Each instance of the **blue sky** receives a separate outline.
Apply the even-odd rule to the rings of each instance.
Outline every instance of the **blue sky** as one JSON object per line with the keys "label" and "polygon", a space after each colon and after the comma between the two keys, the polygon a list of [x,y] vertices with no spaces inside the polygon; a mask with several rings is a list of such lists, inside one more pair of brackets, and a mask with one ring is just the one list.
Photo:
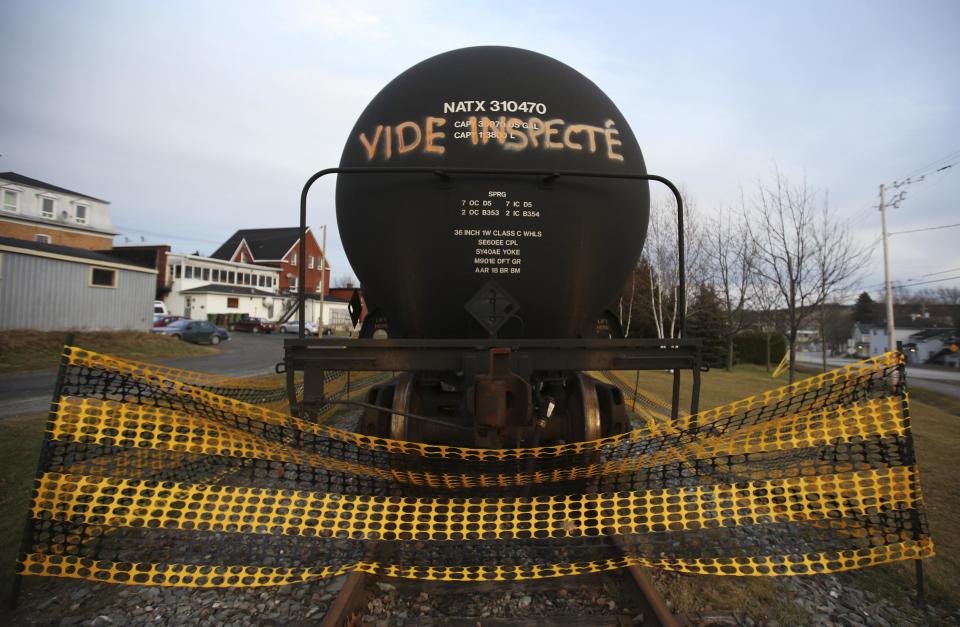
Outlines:
{"label": "blue sky", "polygon": [[[878,236],[877,185],[896,180],[955,152],[944,164],[960,161],[960,36],[960,2],[657,2],[635,3],[245,2],[56,2],[7,0],[0,11],[0,171],[11,170],[112,201],[114,225],[132,241],[170,242],[180,251],[209,253],[237,228],[295,224],[299,189],[311,172],[337,163],[347,134],[364,106],[391,78],[415,63],[440,52],[469,45],[496,44],[528,48],[555,57],[592,78],[620,106],[641,144],[650,170],[682,183],[703,215],[737,202],[741,186],[750,189],[777,164],[786,174],[827,190],[834,210],[854,221],[859,239],[872,244]],[[960,222],[960,163],[910,188],[905,202],[889,216],[891,232]],[[925,280],[960,274],[929,274],[960,267],[960,228],[893,236],[893,278]],[[335,277],[350,272],[336,233],[331,182],[313,188],[310,223],[330,225],[330,255]],[[862,285],[874,289],[883,279],[879,249]]]}

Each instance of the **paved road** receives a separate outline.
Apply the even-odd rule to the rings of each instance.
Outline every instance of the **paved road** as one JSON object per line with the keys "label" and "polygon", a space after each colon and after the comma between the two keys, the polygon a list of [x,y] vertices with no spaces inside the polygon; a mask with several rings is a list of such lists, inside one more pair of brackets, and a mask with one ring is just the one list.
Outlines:
{"label": "paved road", "polygon": [[[908,386],[925,389],[960,398],[960,372],[956,372],[932,368],[928,368],[917,366],[906,366]],[[822,359],[819,353],[797,352],[797,362],[820,366],[822,365]],[[852,359],[838,358],[827,358],[828,367],[840,367],[857,361]]]}
{"label": "paved road", "polygon": [[[185,369],[231,376],[250,376],[272,372],[276,363],[283,359],[282,341],[284,337],[295,338],[295,334],[256,334],[233,332],[229,342],[221,344],[221,351],[217,354],[197,357],[157,360],[158,363]],[[0,376],[0,419],[20,415],[46,411],[49,407],[56,376],[56,369],[19,374]]]}

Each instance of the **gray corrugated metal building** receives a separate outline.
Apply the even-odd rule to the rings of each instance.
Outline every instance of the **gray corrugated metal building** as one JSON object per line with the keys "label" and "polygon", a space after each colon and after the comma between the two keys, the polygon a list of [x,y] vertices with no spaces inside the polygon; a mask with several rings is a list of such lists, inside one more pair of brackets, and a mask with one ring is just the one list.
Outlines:
{"label": "gray corrugated metal building", "polygon": [[156,284],[156,269],[131,265],[128,261],[100,252],[0,237],[0,329],[62,330],[67,329],[108,330],[147,330],[152,326],[153,306]]}

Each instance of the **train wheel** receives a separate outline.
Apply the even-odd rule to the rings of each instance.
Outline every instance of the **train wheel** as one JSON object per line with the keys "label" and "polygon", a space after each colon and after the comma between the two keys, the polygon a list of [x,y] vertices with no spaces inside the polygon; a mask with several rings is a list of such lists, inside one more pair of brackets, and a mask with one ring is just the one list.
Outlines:
{"label": "train wheel", "polygon": [[[392,409],[403,412],[413,413],[414,401],[416,393],[415,388],[415,373],[405,373],[396,379],[396,385],[391,404]],[[391,414],[390,423],[390,438],[397,440],[411,440],[410,422],[407,417],[399,414]]]}
{"label": "train wheel", "polygon": [[582,372],[578,372],[568,379],[566,409],[569,425],[566,432],[568,441],[590,441],[623,433],[629,430],[629,422],[626,417],[622,392],[614,386],[604,384]]}
{"label": "train wheel", "polygon": [[[360,432],[369,436],[382,438],[391,437],[391,414],[387,411],[369,408],[365,408],[360,427]],[[367,398],[367,402],[378,407],[392,407],[394,391],[397,384],[393,381],[385,384],[376,386],[369,391]]]}
{"label": "train wheel", "polygon": [[595,380],[583,373],[575,374],[582,421],[582,433],[580,434],[584,441],[592,441],[602,437],[602,428],[601,415]]}

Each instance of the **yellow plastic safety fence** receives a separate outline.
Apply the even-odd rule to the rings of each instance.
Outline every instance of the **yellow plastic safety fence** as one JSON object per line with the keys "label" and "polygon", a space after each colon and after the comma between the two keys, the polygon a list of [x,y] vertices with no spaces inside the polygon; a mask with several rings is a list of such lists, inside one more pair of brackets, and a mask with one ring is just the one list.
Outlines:
{"label": "yellow plastic safety fence", "polygon": [[622,372],[614,371],[592,372],[591,375],[602,382],[615,385],[623,392],[625,404],[641,422],[643,428],[654,434],[664,434],[676,432],[671,416],[671,407],[648,392],[640,389],[635,384],[632,388]]}
{"label": "yellow plastic safety fence", "polygon": [[[84,370],[118,375],[119,384],[109,376],[93,383],[99,395],[116,396],[115,392],[131,394],[140,404],[154,404],[159,395],[162,401],[172,403],[181,402],[186,406],[206,405],[211,413],[236,411],[244,420],[254,420],[277,425],[289,425],[360,447],[396,453],[464,460],[498,461],[580,454],[660,435],[663,427],[643,427],[627,433],[592,441],[545,447],[513,449],[478,449],[425,444],[365,436],[351,431],[313,425],[278,411],[273,411],[207,391],[205,387],[181,382],[181,377],[166,377],[169,368],[162,368],[157,372],[150,371],[148,365],[72,347],[65,347],[68,364]],[[860,362],[726,405],[701,412],[691,421],[691,416],[683,416],[676,425],[665,430],[675,433],[687,428],[694,422],[701,424],[703,430],[746,414],[757,413],[772,406],[780,414],[785,409],[795,411],[835,405],[838,397],[849,395],[857,386],[890,376],[889,372],[902,366],[902,354],[888,353],[872,359]]]}
{"label": "yellow plastic safety fence", "polygon": [[396,540],[443,541],[560,538],[582,536],[639,534],[815,520],[841,520],[878,512],[912,508],[917,504],[910,487],[915,480],[915,468],[902,467],[806,477],[633,492],[490,499],[413,498],[338,494],[170,482],[158,482],[47,473],[41,476],[32,511],[34,518],[115,528],[120,527],[259,534],[280,534],[365,540]]}
{"label": "yellow plastic safety fence", "polygon": [[401,566],[372,561],[359,561],[334,567],[314,567],[292,568],[239,565],[223,566],[172,563],[165,564],[100,561],[72,556],[27,555],[22,563],[22,574],[68,578],[109,583],[198,588],[268,587],[308,582],[357,571],[390,577],[438,581],[518,581],[597,573],[625,568],[636,565],[693,574],[748,576],[752,575],[771,576],[804,575],[843,572],[897,561],[933,557],[932,541],[925,539],[918,542],[905,542],[864,549],[809,554],[801,558],[793,554],[768,555],[742,558],[660,559],[626,554],[604,560],[507,566]]}
{"label": "yellow plastic safety fence", "polygon": [[789,352],[786,352],[778,364],[773,371],[771,375],[772,378],[776,378],[784,371],[788,368],[790,361]]}
{"label": "yellow plastic safety fence", "polygon": [[902,437],[907,429],[904,405],[898,397],[852,403],[838,410],[819,410],[793,415],[721,435],[659,447],[648,455],[615,459],[593,458],[589,464],[560,467],[553,470],[511,474],[473,473],[453,473],[409,472],[393,466],[378,467],[292,447],[252,434],[237,427],[166,409],[94,399],[65,398],[57,407],[50,433],[53,440],[139,451],[149,450],[308,465],[326,470],[417,485],[450,488],[508,486],[567,481],[627,473],[683,461],[774,452],[785,450],[855,442],[866,437]]}
{"label": "yellow plastic safety fence", "polygon": [[[338,406],[331,403],[316,416],[301,418],[278,409],[287,384],[284,379],[228,379],[140,363],[67,347],[65,372],[51,413],[19,568],[25,574],[144,585],[194,587],[245,587],[287,585],[359,570],[391,576],[452,581],[515,580],[594,572],[638,564],[691,573],[739,575],[785,575],[833,572],[932,555],[912,441],[901,356],[889,354],[672,422],[663,404],[649,394],[625,395],[646,420],[634,431],[594,441],[498,450],[443,446],[370,437],[328,425]],[[324,391],[330,399],[362,398],[385,374],[326,373]],[[629,383],[619,372],[596,374],[623,387]]]}

